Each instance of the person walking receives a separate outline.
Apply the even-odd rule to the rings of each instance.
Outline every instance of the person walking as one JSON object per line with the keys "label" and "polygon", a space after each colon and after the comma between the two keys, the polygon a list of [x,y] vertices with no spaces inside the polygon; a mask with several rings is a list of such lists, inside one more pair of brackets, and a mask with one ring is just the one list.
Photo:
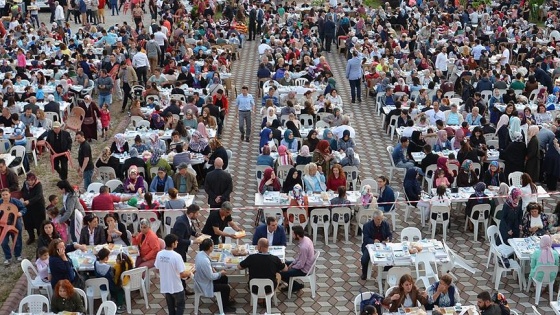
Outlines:
{"label": "person walking", "polygon": [[72,147],[72,141],[69,131],[61,130],[61,126],[60,122],[56,121],[52,123],[52,130],[48,131],[46,139],[47,146],[51,152],[51,154],[57,155],[53,162],[54,164],[54,168],[59,174],[60,180],[66,180],[68,176],[68,157]]}
{"label": "person walking", "polygon": [[[255,108],[255,102],[253,96],[250,94],[248,94],[248,87],[243,85],[242,90],[242,94],[237,96],[236,103],[238,108],[239,122],[239,128],[241,135],[241,142],[245,137],[245,142],[249,142],[251,130],[251,118],[252,112]],[[245,123],[245,129],[242,127]]]}
{"label": "person walking", "polygon": [[[150,63],[149,59],[146,54],[146,52],[143,48],[136,53],[132,59],[132,65],[135,70],[137,80],[141,85],[145,86],[147,79],[147,74],[150,69]],[[157,54],[157,49],[156,52]]]}
{"label": "person walking", "polygon": [[185,266],[180,254],[174,251],[178,244],[178,237],[173,234],[169,234],[164,237],[165,246],[166,246],[165,250],[159,251],[156,257],[154,266],[160,271],[160,293],[164,295],[167,303],[168,311],[169,315],[183,315],[185,306],[185,295],[181,279],[192,277],[192,272],[185,270]]}
{"label": "person walking", "polygon": [[[199,239],[197,238],[191,241],[191,237],[195,237],[200,235],[195,226],[195,222],[198,216],[200,208],[198,205],[192,204],[184,211],[183,210],[184,215],[177,218],[177,219],[171,231],[173,234],[178,236],[178,244],[174,250],[181,256],[183,261],[186,262],[187,261],[186,256],[188,248],[191,244],[199,244]],[[183,286],[186,295],[194,295],[194,291],[192,291],[186,288],[186,284],[183,280]]]}
{"label": "person walking", "polygon": [[362,103],[361,94],[361,84],[362,72],[361,61],[358,54],[358,50],[352,50],[352,58],[347,62],[346,69],[346,77],[349,81],[351,89],[351,103],[355,103],[357,96],[358,102]]}
{"label": "person walking", "polygon": [[133,97],[131,94],[131,87],[135,85],[138,79],[136,72],[133,67],[128,65],[126,61],[122,61],[120,70],[118,76],[122,85],[124,97],[123,98],[121,110],[121,113],[124,113],[127,103],[130,98],[132,104]]}
{"label": "person walking", "polygon": [[78,174],[83,178],[84,188],[85,189],[89,188],[88,187],[90,183],[91,185],[94,168],[92,157],[92,152],[91,147],[89,143],[86,139],[83,131],[77,131],[76,134],[76,140],[79,144],[78,155],[78,164],[77,166]]}

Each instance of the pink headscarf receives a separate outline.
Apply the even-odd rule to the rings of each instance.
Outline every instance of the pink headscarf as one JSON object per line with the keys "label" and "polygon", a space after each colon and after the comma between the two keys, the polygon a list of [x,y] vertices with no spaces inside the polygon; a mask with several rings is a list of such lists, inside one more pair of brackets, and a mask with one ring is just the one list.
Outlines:
{"label": "pink headscarf", "polygon": [[539,259],[539,262],[545,264],[553,264],[554,262],[554,257],[552,251],[551,244],[552,246],[552,241],[549,235],[543,235],[540,240],[540,244],[541,252]]}
{"label": "pink headscarf", "polygon": [[461,147],[461,143],[464,139],[465,138],[463,130],[460,128],[456,130],[455,135],[455,140],[453,144],[453,149],[460,149]]}
{"label": "pink headscarf", "polygon": [[204,123],[200,122],[199,124],[198,122],[197,131],[200,132],[202,134],[204,138],[208,139],[210,138],[208,134],[205,126]]}
{"label": "pink headscarf", "polygon": [[278,152],[280,161],[279,165],[290,165],[291,163],[291,157],[287,151],[287,147],[283,145],[280,145],[277,150]]}

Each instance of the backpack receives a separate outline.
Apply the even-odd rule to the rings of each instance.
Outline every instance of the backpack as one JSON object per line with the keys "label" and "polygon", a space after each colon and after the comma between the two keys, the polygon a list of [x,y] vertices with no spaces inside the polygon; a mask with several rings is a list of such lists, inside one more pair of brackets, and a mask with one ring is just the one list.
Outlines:
{"label": "backpack", "polygon": [[510,315],[510,309],[507,300],[504,295],[498,292],[497,292],[492,295],[492,301],[500,307],[501,311],[501,315]]}
{"label": "backpack", "polygon": [[[382,314],[382,303],[384,299],[384,297],[376,293],[373,293],[370,298],[366,299],[361,298],[360,305],[360,312],[363,312],[366,307],[366,306],[371,305],[375,307],[377,312],[377,314]],[[360,296],[362,297],[361,293],[360,291]]]}

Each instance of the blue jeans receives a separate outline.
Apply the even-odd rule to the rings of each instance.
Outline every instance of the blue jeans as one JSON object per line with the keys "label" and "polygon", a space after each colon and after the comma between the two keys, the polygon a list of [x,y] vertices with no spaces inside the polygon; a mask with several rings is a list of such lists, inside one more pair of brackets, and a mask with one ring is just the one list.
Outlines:
{"label": "blue jeans", "polygon": [[87,189],[88,187],[92,182],[92,176],[94,171],[93,169],[91,170],[87,170],[83,172],[84,189]]}
{"label": "blue jeans", "polygon": [[[307,274],[301,270],[297,269],[288,269],[290,270],[284,272],[280,272],[281,278],[284,282],[289,283],[289,278],[294,277],[304,276]],[[293,286],[292,291],[297,291],[303,288],[305,286],[304,285],[296,281],[295,280]],[[293,261],[286,261],[286,265],[291,265]]]}
{"label": "blue jeans", "polygon": [[110,106],[112,102],[112,95],[110,94],[106,95],[102,95],[100,94],[98,99],[98,103],[100,107],[101,106],[106,103]]}
{"label": "blue jeans", "polygon": [[166,293],[165,296],[166,302],[168,307],[169,315],[183,315],[185,307],[185,291],[181,291],[176,293],[170,294],[172,293]]}
{"label": "blue jeans", "polygon": [[[16,227],[19,233],[18,234],[16,241],[15,247],[14,249],[16,258],[21,256],[22,248],[22,236],[23,232],[22,227],[22,219],[18,218],[16,223]],[[13,240],[14,237],[13,234],[8,234],[11,236],[6,236],[3,241],[2,244],[2,249],[4,253],[5,259],[7,259],[8,260],[12,258],[10,239]]]}

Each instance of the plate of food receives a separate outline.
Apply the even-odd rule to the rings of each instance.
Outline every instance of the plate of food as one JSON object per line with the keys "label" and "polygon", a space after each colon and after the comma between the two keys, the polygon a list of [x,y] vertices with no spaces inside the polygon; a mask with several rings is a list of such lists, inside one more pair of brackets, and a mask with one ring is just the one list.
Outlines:
{"label": "plate of food", "polygon": [[235,233],[235,236],[239,238],[242,237],[246,236],[246,232],[243,230],[241,231],[239,231]]}
{"label": "plate of food", "polygon": [[135,246],[129,246],[127,247],[128,255],[138,255],[139,252],[137,247]]}
{"label": "plate of food", "polygon": [[221,252],[214,252],[209,255],[211,261],[215,261],[215,262],[219,261],[221,256]]}
{"label": "plate of food", "polygon": [[236,265],[240,263],[242,260],[241,258],[237,257],[227,257],[225,263],[228,264],[236,264]]}
{"label": "plate of food", "polygon": [[232,249],[232,245],[230,244],[226,244],[222,243],[218,245],[218,248],[222,250],[230,250]]}

